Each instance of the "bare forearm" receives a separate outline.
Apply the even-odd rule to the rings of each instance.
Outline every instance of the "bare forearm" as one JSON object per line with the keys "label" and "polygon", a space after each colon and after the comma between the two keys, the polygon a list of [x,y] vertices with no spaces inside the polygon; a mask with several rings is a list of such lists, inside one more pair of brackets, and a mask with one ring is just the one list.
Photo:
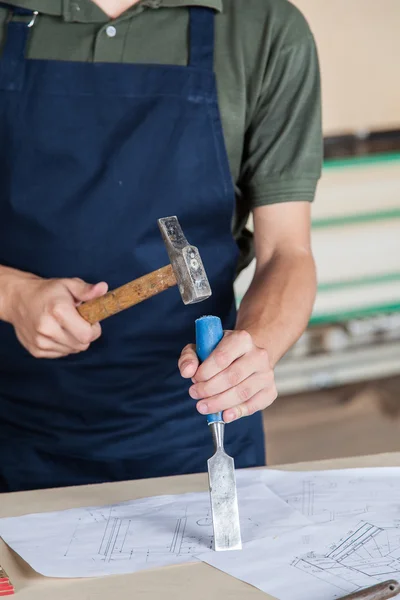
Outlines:
{"label": "bare forearm", "polygon": [[306,328],[311,314],[316,292],[316,280],[315,265],[311,252],[305,251],[299,251],[295,253],[276,253],[266,265],[257,269],[253,281],[240,306],[237,322],[237,329],[243,329],[251,333],[256,344],[268,351],[273,367],[298,339]]}
{"label": "bare forearm", "polygon": [[9,308],[13,301],[12,300],[16,286],[20,285],[22,280],[28,278],[34,278],[32,274],[24,272],[0,265],[0,320],[5,321],[9,321]]}

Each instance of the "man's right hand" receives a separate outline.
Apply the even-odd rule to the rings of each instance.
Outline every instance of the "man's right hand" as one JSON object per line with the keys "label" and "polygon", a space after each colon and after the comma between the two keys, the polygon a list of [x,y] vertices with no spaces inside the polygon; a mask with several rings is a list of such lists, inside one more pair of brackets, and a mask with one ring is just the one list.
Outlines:
{"label": "man's right hand", "polygon": [[92,326],[81,317],[76,309],[79,304],[96,298],[105,294],[108,288],[106,283],[102,282],[95,285],[89,284],[77,278],[71,279],[43,279],[32,275],[19,272],[15,272],[8,277],[7,293],[3,299],[3,318],[14,326],[16,335],[21,344],[35,357],[51,359],[58,358],[87,350],[92,342],[99,338],[101,334],[101,328],[99,323]]}

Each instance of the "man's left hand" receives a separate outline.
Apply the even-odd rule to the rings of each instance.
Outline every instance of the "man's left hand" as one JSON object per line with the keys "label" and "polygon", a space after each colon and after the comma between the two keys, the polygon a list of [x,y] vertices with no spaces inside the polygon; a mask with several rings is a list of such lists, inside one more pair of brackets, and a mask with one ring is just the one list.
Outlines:
{"label": "man's left hand", "polygon": [[216,413],[221,411],[225,422],[231,422],[240,418],[248,416],[271,405],[277,397],[274,375],[270,362],[267,350],[256,346],[249,332],[243,331],[226,331],[223,339],[207,360],[200,366],[194,345],[187,345],[182,352],[179,362],[179,368],[183,378],[192,378],[193,384],[189,391],[190,395],[193,399],[198,400],[197,409],[200,413],[206,415]]}

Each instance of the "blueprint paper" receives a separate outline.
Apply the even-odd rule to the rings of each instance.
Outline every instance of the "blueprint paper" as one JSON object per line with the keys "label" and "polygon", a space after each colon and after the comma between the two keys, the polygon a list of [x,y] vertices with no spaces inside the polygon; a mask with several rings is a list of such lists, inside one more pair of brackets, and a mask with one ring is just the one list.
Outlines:
{"label": "blueprint paper", "polygon": [[370,512],[365,518],[346,520],[324,525],[314,525],[274,538],[268,538],[246,544],[241,553],[209,553],[198,556],[204,562],[254,586],[280,600],[332,600],[387,580],[400,578],[400,512],[378,515]]}
{"label": "blueprint paper", "polygon": [[292,508],[300,512],[309,520],[316,523],[326,523],[364,515],[370,512],[393,509],[400,505],[400,468],[396,467],[353,469],[306,472],[294,472],[271,470],[244,470],[237,473],[239,485],[263,482]]}
{"label": "blueprint paper", "polygon": [[[196,561],[193,555],[212,548],[212,525],[209,492],[147,498],[111,506],[86,508],[0,519],[0,534],[4,541],[41,575],[56,577],[86,577],[128,573],[145,569]],[[243,543],[270,535],[276,535],[287,530],[308,525],[309,521],[277,497],[263,484],[252,486],[243,484],[238,486],[239,508]]]}

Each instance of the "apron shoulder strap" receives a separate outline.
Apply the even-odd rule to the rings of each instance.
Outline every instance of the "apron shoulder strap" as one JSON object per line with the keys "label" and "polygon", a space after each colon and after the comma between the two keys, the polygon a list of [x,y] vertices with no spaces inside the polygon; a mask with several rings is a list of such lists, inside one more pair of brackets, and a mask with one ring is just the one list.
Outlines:
{"label": "apron shoulder strap", "polygon": [[215,12],[213,9],[204,7],[192,7],[188,10],[190,11],[189,48],[189,66],[213,72],[214,68],[214,55],[215,33]]}
{"label": "apron shoulder strap", "polygon": [[25,53],[28,37],[28,33],[35,22],[38,12],[24,8],[12,6],[4,3],[0,3],[0,8],[4,8],[11,12],[8,20],[6,40],[4,45],[0,63],[0,89],[10,91],[21,91],[23,83],[25,68]]}
{"label": "apron shoulder strap", "polygon": [[37,15],[39,14],[38,11],[16,6],[10,5],[6,3],[0,2],[0,8],[7,9],[10,13],[10,20],[13,20],[14,17],[27,17],[26,22],[25,20],[21,21],[29,28],[33,26],[35,22]]}
{"label": "apron shoulder strap", "polygon": [[6,3],[0,2],[0,8],[3,8],[9,10],[13,15],[20,16],[32,16],[37,13],[36,12],[36,11],[16,6],[10,5]]}

